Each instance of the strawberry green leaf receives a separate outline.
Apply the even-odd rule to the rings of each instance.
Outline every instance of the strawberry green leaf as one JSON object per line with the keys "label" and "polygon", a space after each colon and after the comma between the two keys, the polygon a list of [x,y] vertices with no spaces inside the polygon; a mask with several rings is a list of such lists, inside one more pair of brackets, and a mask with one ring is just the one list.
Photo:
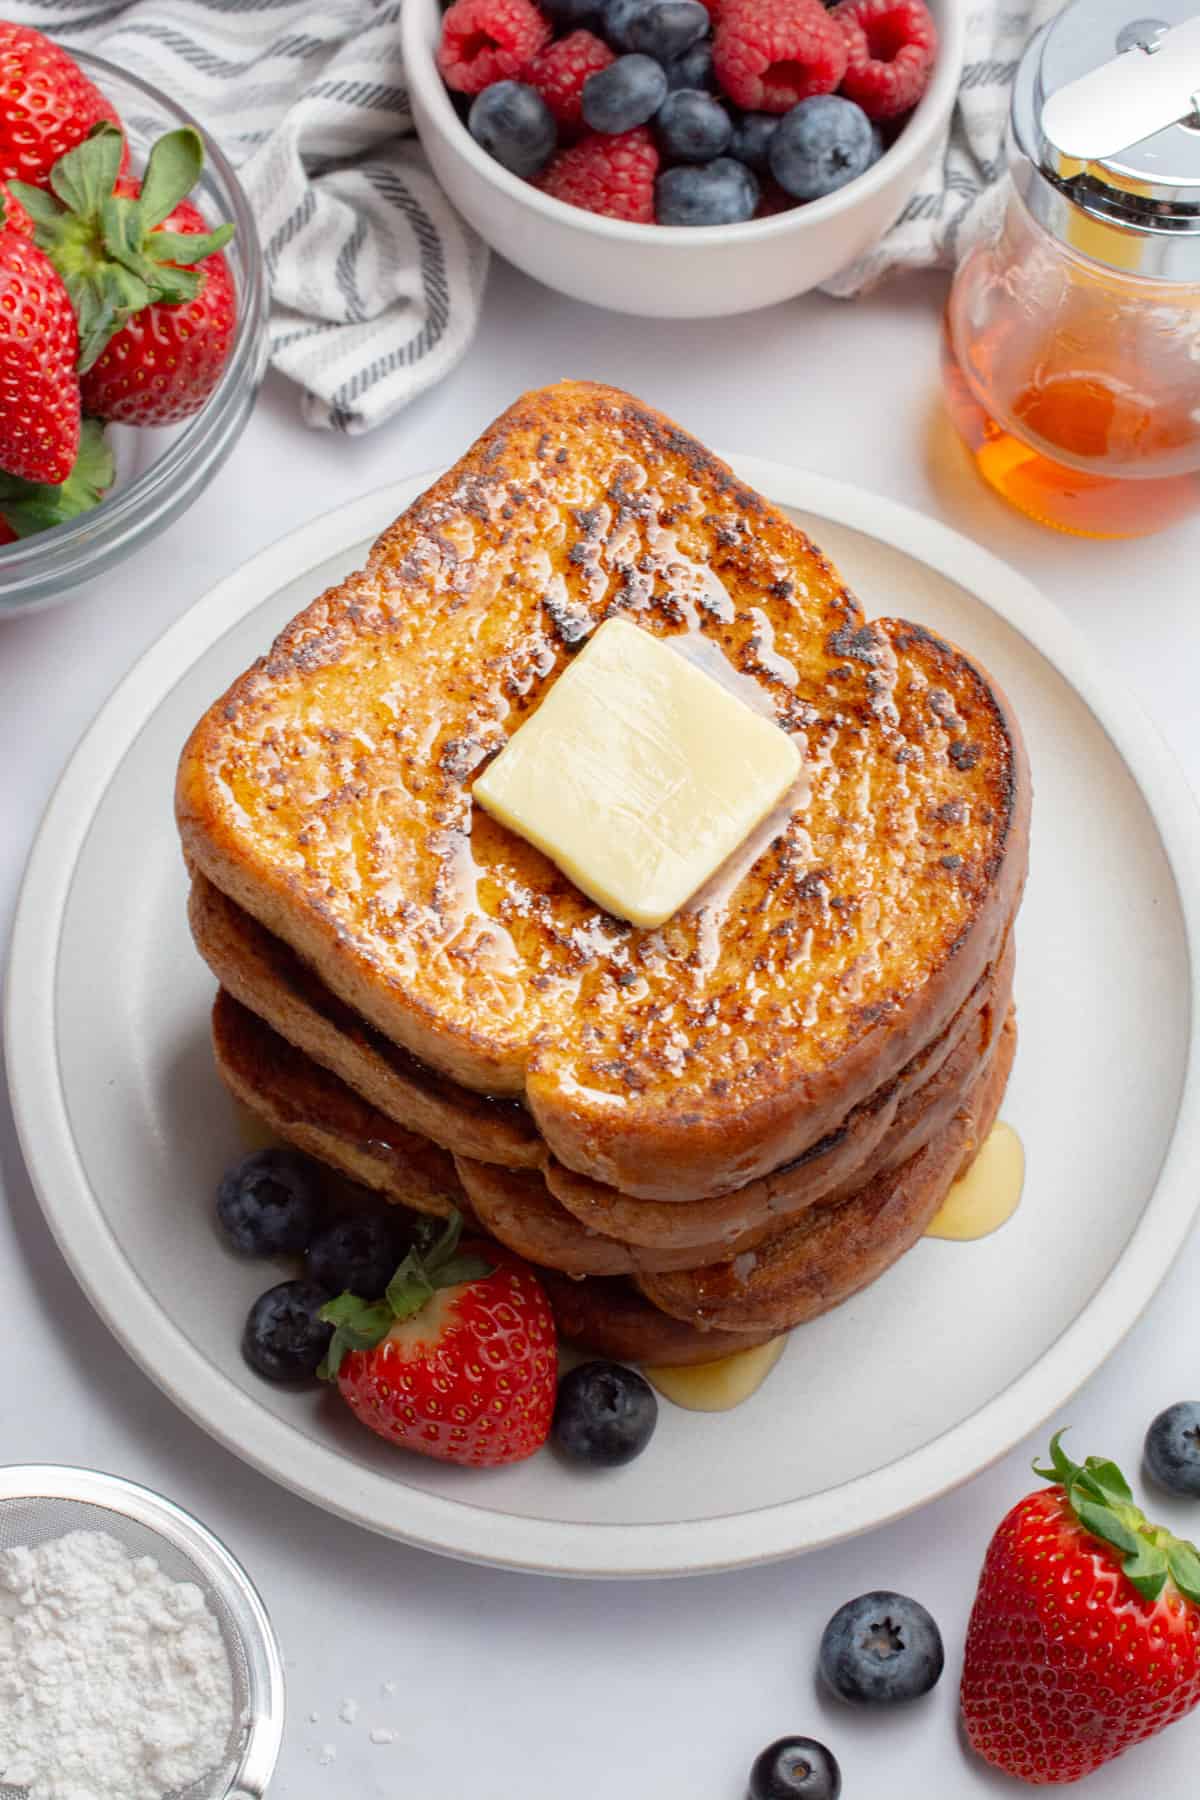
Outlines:
{"label": "strawberry green leaf", "polygon": [[202,171],[204,159],[203,142],[193,127],[182,127],[159,138],[150,153],[141,187],[140,203],[147,230],[159,225],[193,189]]}
{"label": "strawberry green leaf", "polygon": [[50,182],[53,192],[71,213],[90,214],[98,211],[115,186],[124,152],[124,137],[122,132],[110,123],[101,121],[79,145],[58,159],[51,170]]}
{"label": "strawberry green leaf", "polygon": [[1080,1522],[1093,1534],[1130,1556],[1140,1556],[1144,1546],[1137,1533],[1122,1521],[1111,1510],[1085,1498],[1074,1498],[1073,1509]]}
{"label": "strawberry green leaf", "polygon": [[320,1316],[323,1321],[338,1326],[350,1323],[363,1311],[364,1302],[348,1290],[321,1307]]}
{"label": "strawberry green leaf", "polygon": [[51,223],[61,217],[63,210],[51,194],[44,189],[35,187],[16,179],[10,179],[7,184],[11,193],[23,206],[35,223]]}
{"label": "strawberry green leaf", "polygon": [[468,1254],[452,1258],[432,1273],[433,1286],[439,1289],[485,1279],[494,1273],[494,1265],[489,1264],[484,1257]]}
{"label": "strawberry green leaf", "polygon": [[1083,1465],[1075,1464],[1061,1447],[1061,1431],[1051,1440],[1049,1468],[1034,1464],[1035,1473],[1062,1486],[1068,1504],[1083,1530],[1120,1553],[1122,1571],[1136,1590],[1149,1603],[1157,1602],[1169,1577],[1184,1596],[1200,1606],[1200,1555],[1192,1544],[1152,1524],[1134,1502],[1131,1490],[1118,1466],[1105,1458],[1089,1457]]}
{"label": "strawberry green leaf", "polygon": [[1189,1541],[1172,1537],[1166,1551],[1168,1567],[1175,1586],[1189,1599],[1200,1605],[1200,1556]]}
{"label": "strawberry green leaf", "polygon": [[425,1265],[431,1274],[451,1259],[456,1253],[462,1234],[463,1222],[461,1213],[455,1210],[450,1214],[443,1233],[426,1255]]}
{"label": "strawberry green leaf", "polygon": [[336,1379],[346,1353],[372,1349],[386,1337],[395,1321],[390,1307],[383,1303],[368,1305],[348,1292],[326,1304],[318,1315],[324,1322],[334,1324],[335,1330],[327,1354],[318,1370],[318,1376],[324,1380]]}
{"label": "strawberry green leaf", "polygon": [[203,164],[202,140],[192,127],[184,127],[161,138],[152,150],[140,190],[135,194],[116,191],[124,139],[113,126],[101,123],[79,146],[57,161],[51,174],[52,196],[13,182],[12,193],[26,204],[34,223],[34,239],[62,277],[79,323],[81,375],[92,367],[113,337],[133,315],[151,305],[180,305],[194,300],[203,290],[206,274],[193,266],[228,241],[233,228],[224,224],[208,232],[157,232],[157,228],[193,187]]}
{"label": "strawberry green leaf", "polygon": [[1162,1547],[1143,1537],[1137,1539],[1134,1553],[1126,1558],[1123,1564],[1124,1573],[1145,1599],[1151,1602],[1156,1601],[1161,1593],[1169,1573],[1167,1554]]}
{"label": "strawberry green leaf", "polygon": [[1093,1484],[1104,1494],[1112,1499],[1128,1502],[1133,1500],[1132,1490],[1116,1463],[1100,1458],[1090,1457],[1085,1460],[1084,1467]]}
{"label": "strawberry green leaf", "polygon": [[234,226],[228,222],[207,233],[179,233],[156,229],[146,240],[146,251],[156,262],[191,267],[224,248],[234,235]]}
{"label": "strawberry green leaf", "polygon": [[1078,1472],[1078,1467],[1061,1448],[1061,1441],[1067,1427],[1054,1434],[1050,1446],[1051,1468],[1040,1467],[1035,1461],[1033,1468],[1034,1473],[1049,1481],[1058,1482],[1065,1487],[1069,1487]]}
{"label": "strawberry green leaf", "polygon": [[385,1298],[395,1320],[405,1320],[416,1316],[434,1295],[434,1284],[416,1251],[409,1253],[396,1271],[388,1285]]}
{"label": "strawberry green leaf", "polygon": [[18,537],[26,537],[65,522],[89,511],[99,504],[113,484],[115,469],[113,454],[105,438],[103,425],[95,419],[85,419],[82,426],[79,451],[67,481],[59,485],[32,483],[0,471],[0,513]]}

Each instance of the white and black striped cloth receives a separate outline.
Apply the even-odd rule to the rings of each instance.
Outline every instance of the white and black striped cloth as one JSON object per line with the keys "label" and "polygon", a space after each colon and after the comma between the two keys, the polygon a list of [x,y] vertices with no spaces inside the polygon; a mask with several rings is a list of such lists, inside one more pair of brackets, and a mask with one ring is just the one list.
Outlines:
{"label": "white and black striped cloth", "polygon": [[467,349],[477,324],[486,267],[486,250],[453,211],[429,171],[414,134],[397,27],[403,0],[8,0],[3,16],[36,26],[69,47],[89,49],[160,87],[197,116],[239,168],[258,221],[274,298],[271,332],[273,365],[301,386],[308,422],[352,433],[369,430],[441,378]]}
{"label": "white and black striped cloth", "polygon": [[1065,0],[951,0],[951,4],[967,6],[965,63],[957,103],[945,146],[895,226],[873,250],[829,283],[824,291],[846,298],[871,289],[893,271],[952,265],[994,216],[1003,194],[1004,143],[1013,79],[1022,54],[1033,32],[1060,10]]}

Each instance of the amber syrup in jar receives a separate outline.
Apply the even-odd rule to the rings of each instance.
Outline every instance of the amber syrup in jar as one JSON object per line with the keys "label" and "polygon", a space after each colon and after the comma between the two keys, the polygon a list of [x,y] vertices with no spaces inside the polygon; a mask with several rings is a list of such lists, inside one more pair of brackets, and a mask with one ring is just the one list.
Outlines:
{"label": "amber syrup in jar", "polygon": [[1200,509],[1200,299],[1195,289],[1155,283],[1112,271],[1048,238],[1015,199],[998,242],[971,251],[957,275],[943,324],[942,371],[947,412],[982,476],[1006,500],[1040,522],[1063,531],[1095,538],[1130,538],[1158,531]]}

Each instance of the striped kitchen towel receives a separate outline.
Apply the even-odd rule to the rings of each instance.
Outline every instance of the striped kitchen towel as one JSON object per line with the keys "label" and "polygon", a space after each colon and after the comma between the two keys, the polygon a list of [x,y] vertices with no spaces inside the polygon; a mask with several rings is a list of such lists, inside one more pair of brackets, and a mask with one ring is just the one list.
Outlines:
{"label": "striped kitchen towel", "polygon": [[354,433],[369,430],[440,379],[466,351],[476,329],[486,268],[486,250],[453,211],[436,184],[415,138],[397,29],[403,0],[8,0],[5,17],[34,25],[71,47],[93,51],[161,88],[197,116],[238,167],[257,218],[272,287],[271,361],[302,388],[304,417],[313,425]]}
{"label": "striped kitchen towel", "polygon": [[1065,0],[951,0],[967,7],[965,62],[956,106],[944,146],[931,163],[929,173],[891,231],[866,255],[827,284],[824,291],[845,298],[870,290],[892,271],[940,266],[953,267],[970,242],[986,229],[1004,200],[1005,136],[1012,85],[1018,63],[1031,35],[1060,9]]}

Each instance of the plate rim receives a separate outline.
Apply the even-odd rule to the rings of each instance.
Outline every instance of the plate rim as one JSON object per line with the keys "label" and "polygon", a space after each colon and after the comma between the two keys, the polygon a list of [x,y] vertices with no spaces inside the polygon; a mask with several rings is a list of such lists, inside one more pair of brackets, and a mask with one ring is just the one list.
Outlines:
{"label": "plate rim", "polygon": [[1142,1218],[1099,1288],[1038,1361],[969,1416],[898,1460],[813,1495],[698,1521],[610,1524],[547,1520],[425,1492],[354,1464],[259,1405],[190,1343],[128,1263],[104,1219],[74,1142],[59,1075],[55,1024],[58,950],[65,907],[93,815],[123,758],[156,708],[197,659],[264,599],[318,564],[374,535],[436,477],[437,470],[390,483],[282,535],[209,589],[133,665],[87,727],[52,793],[27,862],[14,917],[4,1003],[5,1061],[18,1138],[40,1207],[72,1273],[118,1342],[173,1403],[226,1449],[304,1499],[369,1529],[433,1552],[525,1572],[624,1579],[717,1572],[791,1557],[890,1523],[974,1478],[1057,1411],[1117,1347],[1157,1291],[1192,1225],[1200,1199],[1188,1172],[1200,1158],[1200,994],[1196,947],[1200,942],[1200,846],[1196,804],[1185,774],[1147,716],[1101,667],[1082,633],[1023,574],[949,526],[850,484],[751,455],[727,456],[740,477],[775,501],[897,548],[963,588],[1017,632],[1081,697],[1129,771],[1158,832],[1178,895],[1189,968],[1190,1025],[1179,1104],[1159,1173]]}

